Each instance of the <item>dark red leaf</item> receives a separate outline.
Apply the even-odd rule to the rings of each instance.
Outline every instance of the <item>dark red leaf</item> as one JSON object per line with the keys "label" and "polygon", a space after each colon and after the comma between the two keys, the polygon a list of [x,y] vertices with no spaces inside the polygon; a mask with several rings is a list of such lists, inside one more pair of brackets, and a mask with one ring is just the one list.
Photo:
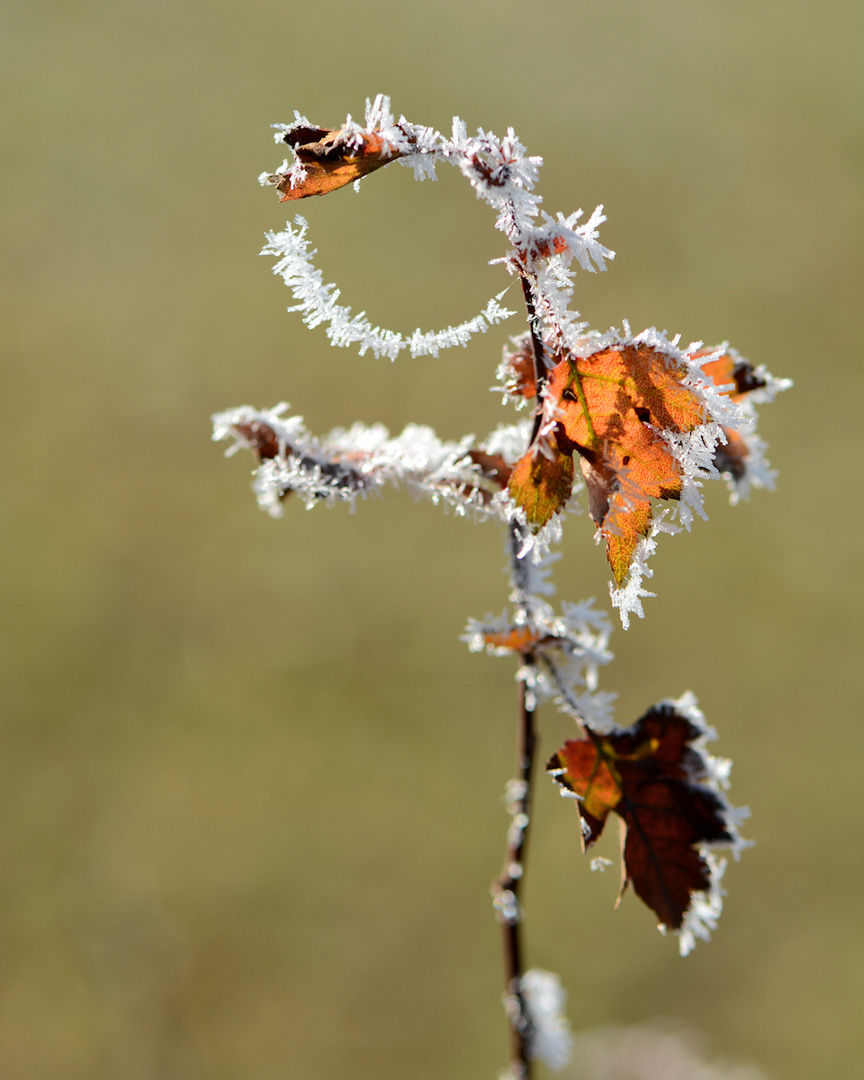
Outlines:
{"label": "dark red leaf", "polygon": [[631,727],[602,736],[589,731],[586,739],[569,741],[550,759],[547,768],[560,785],[575,793],[583,827],[583,844],[587,850],[600,835],[611,810],[625,823],[623,891],[630,882],[641,899],[656,913],[662,925],[679,930],[695,893],[705,892],[711,886],[711,868],[700,848],[706,845],[735,842],[736,837],[728,819],[728,805],[711,780],[707,759],[695,744],[706,732],[669,703],[655,706]]}

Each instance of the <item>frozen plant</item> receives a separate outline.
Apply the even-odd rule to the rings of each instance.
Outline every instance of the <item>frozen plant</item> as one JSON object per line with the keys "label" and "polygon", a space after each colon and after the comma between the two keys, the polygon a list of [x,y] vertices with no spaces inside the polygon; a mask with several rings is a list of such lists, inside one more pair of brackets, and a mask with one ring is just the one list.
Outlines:
{"label": "frozen plant", "polygon": [[[706,349],[700,341],[685,346],[653,328],[634,335],[628,325],[602,333],[592,330],[571,307],[575,273],[602,271],[614,256],[598,239],[603,212],[548,215],[535,191],[542,159],[528,155],[511,128],[503,139],[481,130],[473,137],[456,117],[450,136],[393,117],[386,96],[367,103],[363,124],[348,118],[339,129],[319,128],[297,113],[293,124],[277,126],[276,140],[291,147],[293,162],[259,178],[287,201],[329,193],[393,162],[411,166],[417,179],[433,178],[438,164],[455,165],[492,210],[509,246],[497,263],[521,288],[529,329],[510,339],[497,370],[501,394],[525,415],[479,441],[444,442],[429,428],[410,424],[394,439],[382,425],[350,427],[316,437],[282,404],[271,409],[235,408],[214,417],[214,435],[257,454],[254,488],[261,506],[276,517],[292,491],[307,504],[355,500],[389,483],[408,488],[469,518],[498,520],[507,534],[512,606],[499,617],[470,621],[465,636],[470,649],[517,657],[520,699],[517,774],[506,789],[510,826],[502,874],[493,884],[494,909],[503,931],[506,1010],[511,1031],[510,1080],[526,1080],[536,1059],[560,1069],[566,1062],[569,1033],[558,976],[524,969],[520,905],[534,768],[536,710],[548,698],[575,720],[581,731],[554,754],[545,768],[577,809],[583,849],[591,849],[612,810],[624,825],[622,891],[629,885],[655,913],[661,930],[675,932],[683,955],[715,928],[722,906],[723,848],[736,856],[746,845],[738,831],[746,812],[731,807],[726,796],[730,762],[712,756],[706,746],[715,736],[690,693],[655,704],[628,728],[612,722],[612,695],[598,690],[598,668],[609,663],[610,619],[590,601],[552,607],[551,568],[564,517],[583,495],[611,568],[610,595],[626,629],[631,616],[643,617],[650,558],[662,533],[676,533],[704,515],[701,492],[704,480],[725,479],[734,502],[754,487],[772,487],[773,478],[756,431],[756,407],[790,384],[752,365],[726,344]],[[281,232],[268,234],[266,247],[308,327],[323,326],[332,344],[387,358],[432,355],[486,333],[513,314],[502,306],[502,292],[466,324],[407,336],[372,325],[364,313],[354,314],[316,268],[305,220],[298,215]]]}

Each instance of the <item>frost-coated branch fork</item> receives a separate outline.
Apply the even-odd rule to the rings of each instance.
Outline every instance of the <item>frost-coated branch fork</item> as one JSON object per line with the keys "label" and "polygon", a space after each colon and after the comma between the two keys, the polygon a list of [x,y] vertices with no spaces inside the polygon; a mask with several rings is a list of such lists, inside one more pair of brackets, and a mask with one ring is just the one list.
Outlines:
{"label": "frost-coated branch fork", "polygon": [[[525,871],[538,707],[548,699],[577,722],[578,731],[548,760],[547,771],[576,805],[582,850],[590,849],[613,811],[623,823],[622,894],[629,885],[654,912],[661,929],[677,933],[682,955],[715,929],[722,905],[721,879],[725,866],[718,847],[737,855],[745,846],[738,829],[747,812],[733,808],[726,799],[730,762],[709,755],[706,744],[715,737],[690,693],[652,706],[628,728],[614,725],[611,693],[598,691],[598,669],[611,661],[609,617],[589,600],[553,609],[550,573],[565,516],[579,512],[582,493],[611,569],[610,598],[626,629],[633,614],[642,619],[649,559],[661,534],[678,532],[705,514],[700,491],[705,480],[725,479],[733,502],[774,481],[756,430],[756,408],[790,385],[747,361],[725,343],[714,348],[686,345],[653,328],[634,335],[629,326],[597,333],[571,308],[576,268],[595,273],[615,255],[599,242],[602,206],[583,221],[581,213],[548,215],[535,189],[542,160],[528,155],[511,128],[503,139],[481,130],[473,137],[456,117],[449,135],[393,117],[386,96],[367,103],[363,124],[348,119],[337,129],[320,128],[295,112],[294,123],[277,126],[276,139],[290,147],[293,160],[259,178],[288,201],[337,191],[394,162],[411,166],[417,179],[434,179],[437,164],[455,165],[492,210],[510,247],[496,262],[520,282],[529,330],[510,339],[496,373],[504,404],[531,409],[527,417],[501,425],[483,440],[442,441],[430,428],[409,423],[395,438],[381,425],[359,425],[314,437],[284,404],[265,411],[246,406],[214,416],[214,436],[255,452],[254,489],[261,507],[278,517],[288,496],[296,495],[306,504],[353,502],[388,485],[404,487],[463,516],[501,522],[507,535],[511,611],[469,622],[464,638],[472,650],[517,658],[520,699],[517,774],[506,789],[510,822],[504,866],[491,891],[505,944],[505,1005],[512,1035],[507,1080],[527,1080],[534,1059],[560,1068],[568,1058],[570,1038],[558,976],[524,967],[520,897]],[[306,221],[298,215],[281,232],[268,234],[266,248],[308,328],[323,326],[332,344],[395,360],[400,354],[430,358],[488,332],[512,315],[495,295],[472,319],[434,332],[385,330],[339,301],[341,292],[316,269]]]}

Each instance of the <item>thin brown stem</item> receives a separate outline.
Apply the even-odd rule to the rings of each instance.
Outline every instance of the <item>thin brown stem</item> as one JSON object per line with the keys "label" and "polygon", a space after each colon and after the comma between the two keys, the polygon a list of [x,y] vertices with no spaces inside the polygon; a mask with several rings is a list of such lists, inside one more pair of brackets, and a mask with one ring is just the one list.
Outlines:
{"label": "thin brown stem", "polygon": [[524,269],[520,271],[520,278],[528,315],[528,321],[533,353],[536,396],[536,406],[533,426],[529,445],[533,443],[539,430],[542,419],[542,396],[546,380],[547,370],[544,350],[540,334],[540,321],[536,309],[529,275]]}
{"label": "thin brown stem", "polygon": [[[520,717],[518,737],[516,775],[508,786],[508,810],[512,817],[502,873],[495,881],[492,888],[497,915],[502,927],[505,975],[505,1002],[511,1029],[511,1071],[514,1079],[530,1080],[531,1070],[529,1051],[533,1028],[523,994],[521,982],[524,970],[520,932],[521,918],[520,892],[524,877],[530,816],[531,782],[537,742],[533,707],[530,703],[530,691],[523,680],[520,685]],[[524,658],[526,665],[534,666],[535,658],[530,654]]]}

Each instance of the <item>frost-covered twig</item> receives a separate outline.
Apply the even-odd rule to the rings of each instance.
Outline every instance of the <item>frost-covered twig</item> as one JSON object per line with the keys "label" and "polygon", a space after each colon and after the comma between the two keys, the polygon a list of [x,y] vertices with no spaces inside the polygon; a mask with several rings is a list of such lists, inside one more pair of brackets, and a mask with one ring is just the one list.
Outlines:
{"label": "frost-covered twig", "polygon": [[480,444],[471,435],[457,442],[442,441],[429,426],[408,425],[398,437],[391,438],[385,426],[355,424],[349,429],[337,428],[321,439],[310,436],[300,416],[285,417],[285,403],[263,412],[246,405],[213,416],[214,440],[234,439],[226,454],[232,454],[242,447],[255,451],[260,461],[253,484],[260,506],[274,516],[281,516],[283,499],[293,491],[310,507],[319,502],[354,501],[391,484],[450,507],[459,515],[504,518],[503,495],[516,447],[525,442],[525,424],[499,428]]}
{"label": "frost-covered twig", "polygon": [[[520,692],[520,701],[516,776],[507,784],[506,805],[511,818],[502,872],[492,885],[494,908],[502,928],[505,977],[504,1003],[511,1029],[511,1073],[522,1080],[530,1080],[531,1049],[535,1034],[535,1025],[527,1005],[522,981],[524,973],[523,945],[520,932],[521,920],[520,891],[525,869],[529,828],[533,772],[536,748],[534,708],[530,707],[527,687],[523,682]],[[534,663],[530,653],[525,664]]]}

